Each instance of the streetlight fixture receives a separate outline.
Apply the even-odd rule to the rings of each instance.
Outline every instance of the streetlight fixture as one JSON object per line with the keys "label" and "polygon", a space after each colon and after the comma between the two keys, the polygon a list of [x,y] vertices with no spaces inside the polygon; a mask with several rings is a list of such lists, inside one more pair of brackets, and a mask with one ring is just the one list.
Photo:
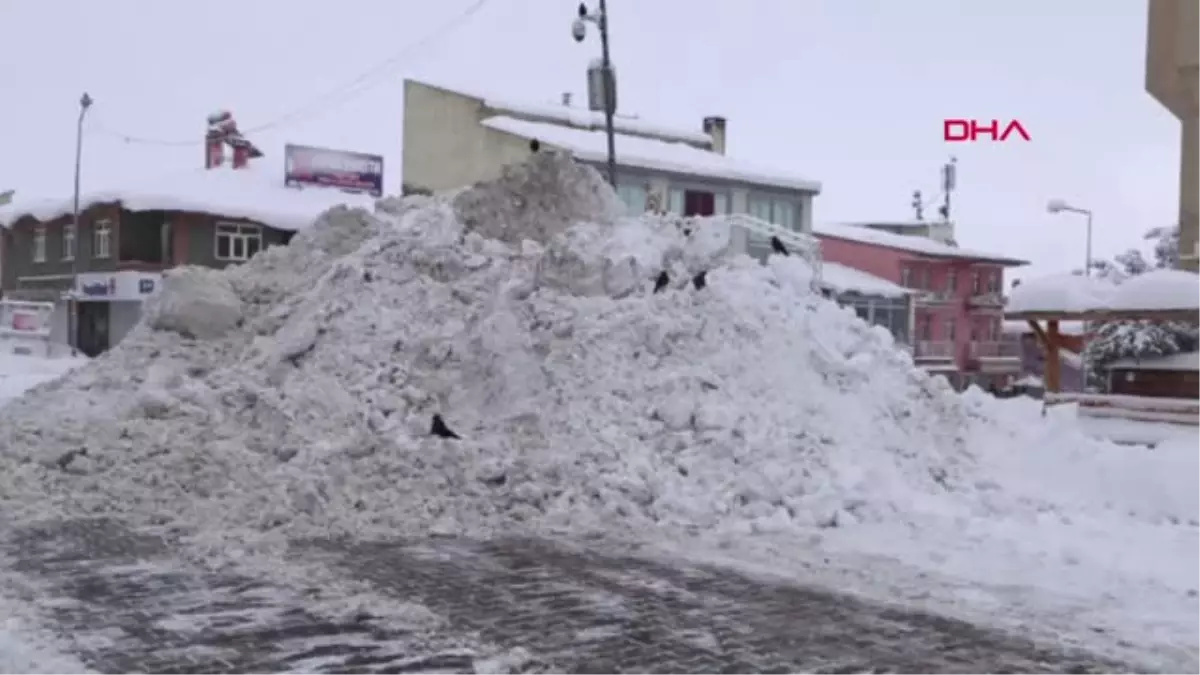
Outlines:
{"label": "streetlight fixture", "polygon": [[[1090,278],[1092,269],[1092,231],[1093,215],[1091,210],[1072,206],[1064,200],[1056,198],[1048,201],[1047,206],[1047,211],[1052,214],[1057,214],[1065,212],[1079,214],[1086,216],[1086,253],[1084,275]],[[1085,393],[1089,388],[1088,382],[1090,373],[1088,361],[1085,355],[1081,353],[1081,372],[1082,386]],[[1084,332],[1090,332],[1089,322],[1084,321]]]}
{"label": "streetlight fixture", "polygon": [[1050,199],[1047,204],[1047,211],[1052,214],[1056,214],[1065,212],[1078,214],[1086,216],[1086,246],[1084,275],[1090,277],[1092,268],[1092,228],[1093,216],[1092,211],[1085,209],[1072,206],[1062,199]]}
{"label": "streetlight fixture", "polygon": [[615,79],[610,58],[608,24],[608,17],[606,7],[606,0],[599,0],[598,12],[590,12],[585,3],[580,2],[577,18],[572,22],[571,31],[576,42],[582,42],[586,36],[586,24],[590,22],[597,26],[600,34],[601,48],[601,63],[603,84],[605,127],[607,147],[607,172],[609,181],[615,190],[617,183],[617,174],[615,152],[614,114],[615,110]]}
{"label": "streetlight fixture", "polygon": [[77,123],[72,220],[75,251],[72,251],[72,286],[70,300],[68,339],[73,356],[77,351],[77,308],[78,301],[75,295],[75,287],[77,283],[77,265],[80,236],[79,215],[83,122],[87,112],[93,103],[93,99],[84,91],[79,102],[80,108]]}

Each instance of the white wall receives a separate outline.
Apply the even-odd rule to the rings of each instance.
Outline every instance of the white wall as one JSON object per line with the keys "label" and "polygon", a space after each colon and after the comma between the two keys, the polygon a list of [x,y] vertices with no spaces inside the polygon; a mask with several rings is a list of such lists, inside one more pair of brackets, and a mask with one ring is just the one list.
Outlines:
{"label": "white wall", "polygon": [[109,303],[109,339],[110,347],[119,343],[137,323],[141,319],[143,305],[142,301],[114,301]]}

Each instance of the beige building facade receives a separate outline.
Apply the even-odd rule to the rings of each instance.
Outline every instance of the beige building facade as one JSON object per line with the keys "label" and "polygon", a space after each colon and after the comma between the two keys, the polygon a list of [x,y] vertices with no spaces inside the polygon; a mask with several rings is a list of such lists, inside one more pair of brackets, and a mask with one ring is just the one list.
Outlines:
{"label": "beige building facade", "polygon": [[1148,0],[1148,21],[1146,59],[1146,90],[1181,122],[1180,202],[1179,207],[1180,241],[1180,267],[1196,273],[1200,252],[1197,242],[1200,207],[1200,174],[1198,170],[1198,150],[1200,146],[1200,95],[1198,57],[1198,28],[1200,24],[1200,0]]}
{"label": "beige building facade", "polygon": [[[604,171],[606,156],[603,115],[564,100],[559,103],[519,103],[476,92],[469,92],[406,79],[403,128],[402,176],[404,191],[450,190],[499,176],[505,166],[521,162],[542,149],[568,152],[580,161]],[[820,183],[777,169],[750,164],[726,153],[727,120],[720,117],[705,117],[692,129],[672,128],[618,113],[614,120],[618,169],[617,194],[634,213],[652,209],[687,216],[743,214],[796,233],[806,234],[812,231],[813,203],[821,188]]]}

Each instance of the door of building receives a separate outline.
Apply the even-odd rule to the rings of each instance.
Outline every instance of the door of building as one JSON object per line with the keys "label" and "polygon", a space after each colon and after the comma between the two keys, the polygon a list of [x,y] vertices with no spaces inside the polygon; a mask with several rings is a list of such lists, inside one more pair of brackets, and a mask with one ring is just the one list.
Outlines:
{"label": "door of building", "polygon": [[79,350],[89,357],[94,357],[109,349],[109,328],[110,306],[108,302],[78,302],[77,343]]}
{"label": "door of building", "polygon": [[687,190],[684,194],[684,216],[712,216],[715,212],[715,195],[711,192]]}

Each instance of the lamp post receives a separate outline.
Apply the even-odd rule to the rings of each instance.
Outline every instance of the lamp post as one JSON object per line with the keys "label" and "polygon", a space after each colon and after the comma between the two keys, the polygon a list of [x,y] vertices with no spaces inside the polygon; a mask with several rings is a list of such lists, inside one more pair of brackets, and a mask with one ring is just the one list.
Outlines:
{"label": "lamp post", "polygon": [[1052,214],[1056,214],[1064,212],[1079,214],[1086,216],[1086,254],[1084,272],[1086,276],[1090,277],[1092,266],[1092,229],[1093,215],[1090,210],[1072,206],[1063,200],[1059,199],[1052,199],[1047,204],[1047,211]]}
{"label": "lamp post", "polygon": [[80,235],[79,220],[82,144],[83,123],[86,113],[93,103],[93,99],[85,91],[79,100],[80,108],[77,123],[74,175],[72,222],[74,237],[74,246],[76,250],[72,252],[71,274],[72,282],[69,317],[68,340],[73,355],[77,354],[77,300],[75,296],[77,281],[77,264]]}
{"label": "lamp post", "polygon": [[[1090,278],[1092,267],[1092,231],[1093,215],[1091,210],[1072,206],[1062,199],[1051,199],[1047,204],[1047,211],[1052,214],[1057,214],[1065,212],[1079,214],[1086,216],[1086,246],[1084,275]],[[1089,387],[1088,383],[1090,372],[1088,361],[1085,355],[1081,352],[1081,375],[1083,392],[1087,392]],[[1085,321],[1083,327],[1086,335],[1090,330],[1089,323]]]}
{"label": "lamp post", "polygon": [[586,35],[586,23],[590,22],[596,25],[600,33],[602,77],[603,81],[605,129],[607,148],[607,178],[615,190],[617,182],[617,174],[615,152],[614,114],[615,110],[615,79],[610,58],[608,23],[606,0],[599,0],[599,11],[591,12],[583,2],[578,7],[578,17],[572,22],[572,36],[578,42],[582,42]]}

